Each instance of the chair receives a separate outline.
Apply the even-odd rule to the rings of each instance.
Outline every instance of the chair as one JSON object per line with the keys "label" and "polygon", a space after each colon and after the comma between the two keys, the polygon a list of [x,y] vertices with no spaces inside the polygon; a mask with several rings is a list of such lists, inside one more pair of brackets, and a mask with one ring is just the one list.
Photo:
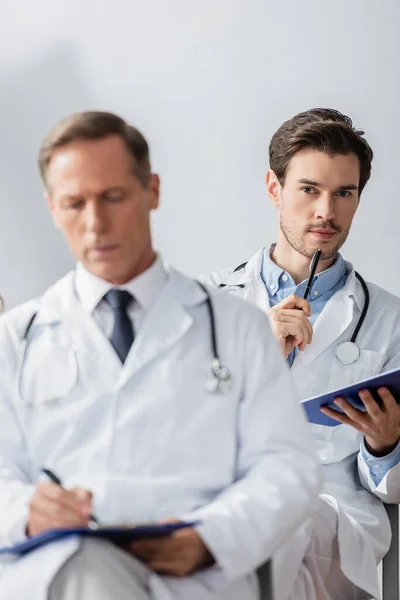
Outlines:
{"label": "chair", "polygon": [[273,593],[272,570],[271,560],[262,565],[258,570],[257,573],[259,579],[260,587],[260,600],[273,600]]}
{"label": "chair", "polygon": [[[390,547],[382,562],[382,576],[383,600],[400,600],[399,567],[400,554],[399,543],[399,506],[395,504],[386,504],[385,507],[390,521],[392,533],[392,538]],[[258,569],[257,573],[260,581],[261,596],[260,600],[273,600],[273,588],[271,562],[270,560]]]}
{"label": "chair", "polygon": [[385,556],[382,563],[382,576],[383,600],[399,600],[400,596],[399,573],[399,561],[400,557],[399,552],[399,506],[395,504],[386,504],[385,507],[391,524],[392,538],[391,544],[388,552]]}

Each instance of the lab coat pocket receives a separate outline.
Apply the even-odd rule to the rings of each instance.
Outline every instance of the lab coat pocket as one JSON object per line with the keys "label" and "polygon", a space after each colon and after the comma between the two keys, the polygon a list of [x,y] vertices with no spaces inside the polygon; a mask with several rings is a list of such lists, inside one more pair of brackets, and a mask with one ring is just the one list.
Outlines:
{"label": "lab coat pocket", "polygon": [[26,357],[21,366],[20,380],[19,384],[21,399],[28,404],[35,405],[50,403],[67,398],[76,387],[78,379],[78,369],[75,351],[70,347],[44,339],[33,342],[26,353]]}
{"label": "lab coat pocket", "polygon": [[386,359],[384,354],[376,351],[360,349],[360,358],[351,365],[344,365],[334,358],[330,373],[328,389],[332,390],[355,383],[361,380],[367,379],[381,372]]}

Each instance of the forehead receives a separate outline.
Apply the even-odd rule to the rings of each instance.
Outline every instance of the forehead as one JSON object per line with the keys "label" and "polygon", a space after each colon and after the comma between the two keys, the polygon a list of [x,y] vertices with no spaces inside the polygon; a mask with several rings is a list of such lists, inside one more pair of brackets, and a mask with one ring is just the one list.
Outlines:
{"label": "forehead", "polygon": [[286,176],[286,181],[297,181],[301,179],[305,179],[317,182],[328,188],[333,188],[353,184],[359,186],[360,170],[360,163],[358,158],[353,152],[345,155],[340,154],[332,156],[320,151],[309,149],[304,149],[295,154],[289,163]]}
{"label": "forehead", "polygon": [[50,187],[56,187],[68,188],[68,193],[75,193],[74,189],[83,188],[87,185],[97,184],[104,187],[114,186],[133,174],[132,165],[132,158],[121,136],[112,135],[96,140],[81,140],[72,142],[55,150],[50,161],[47,172],[47,177]]}

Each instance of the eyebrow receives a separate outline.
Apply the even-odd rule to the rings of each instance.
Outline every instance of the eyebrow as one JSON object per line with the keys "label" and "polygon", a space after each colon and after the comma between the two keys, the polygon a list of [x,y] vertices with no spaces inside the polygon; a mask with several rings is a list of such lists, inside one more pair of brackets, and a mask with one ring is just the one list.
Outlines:
{"label": "eyebrow", "polygon": [[[99,197],[109,193],[118,192],[124,192],[125,188],[121,186],[112,186],[114,187],[106,188],[99,193]],[[83,198],[84,196],[77,194],[66,194],[62,196],[63,201],[64,200],[78,200]]]}
{"label": "eyebrow", "polygon": [[[309,185],[317,187],[321,187],[321,184],[315,181],[303,178],[298,180],[298,183]],[[353,190],[357,191],[358,190],[358,186],[354,184],[348,184],[350,185],[345,185],[339,186],[338,190]]]}

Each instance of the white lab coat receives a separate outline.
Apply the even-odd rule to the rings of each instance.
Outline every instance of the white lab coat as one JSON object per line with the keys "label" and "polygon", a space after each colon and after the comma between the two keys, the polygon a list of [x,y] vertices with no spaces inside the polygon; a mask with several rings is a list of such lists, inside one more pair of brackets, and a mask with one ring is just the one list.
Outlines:
{"label": "white lab coat", "polygon": [[[164,290],[149,312],[123,367],[93,318],[81,306],[74,292],[74,277],[72,273],[53,286],[40,301],[32,301],[5,314],[0,320],[0,533],[2,545],[24,539],[29,500],[44,464],[58,474],[67,488],[78,485],[94,491],[94,512],[101,522],[142,521],[156,520],[171,516],[202,519],[199,530],[219,565],[186,579],[151,576],[150,586],[155,600],[183,599],[254,600],[259,596],[255,571],[310,515],[318,499],[320,469],[304,417],[293,394],[287,371],[263,313],[248,304],[211,290],[216,316],[217,338],[220,356],[233,373],[233,389],[224,396],[205,392],[205,380],[212,363],[210,325],[203,289],[195,282],[171,269]],[[78,548],[78,538],[47,547],[4,567],[0,575],[0,597],[25,600],[33,589],[35,600],[46,599],[46,588],[59,567]],[[31,329],[20,383],[21,401],[14,381],[24,329],[35,310],[39,311]]]}
{"label": "white lab coat", "polygon": [[[324,488],[325,499],[338,508],[338,537],[342,571],[352,581],[375,598],[379,597],[378,582],[375,565],[387,551],[390,543],[390,528],[386,514],[380,499],[390,503],[400,503],[400,465],[393,467],[376,487],[371,478],[369,469],[360,452],[361,435],[353,428],[343,425],[332,428],[316,425],[311,425],[320,460],[324,466],[325,483]],[[300,398],[304,399],[400,366],[400,299],[375,285],[368,284],[370,295],[370,308],[356,341],[361,350],[360,359],[352,365],[341,365],[334,356],[335,347],[341,342],[350,340],[364,304],[364,293],[351,264],[347,263],[350,273],[345,286],[330,299],[315,323],[312,343],[296,356],[291,370],[291,374]],[[225,284],[226,292],[250,301],[265,311],[269,309],[269,298],[260,274],[264,248],[252,257],[244,268],[236,272],[226,270],[200,278],[211,285]]]}

